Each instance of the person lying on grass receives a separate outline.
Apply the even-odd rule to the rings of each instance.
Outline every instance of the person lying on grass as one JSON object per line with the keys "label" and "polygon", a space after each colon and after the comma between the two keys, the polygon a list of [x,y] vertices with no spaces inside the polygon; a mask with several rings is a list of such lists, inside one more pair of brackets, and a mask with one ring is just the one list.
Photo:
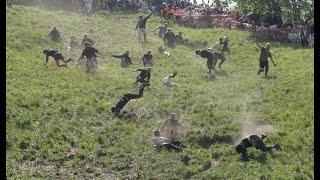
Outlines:
{"label": "person lying on grass", "polygon": [[263,141],[267,136],[266,137],[263,133],[261,137],[257,136],[259,135],[252,134],[254,135],[250,135],[242,139],[240,143],[236,146],[236,149],[237,153],[242,153],[242,156],[245,161],[249,161],[249,157],[247,152],[247,148],[251,147],[255,147],[255,148],[260,150],[263,152],[271,152],[272,148],[275,148],[276,150],[283,151],[278,143],[273,146],[266,146]]}
{"label": "person lying on grass", "polygon": [[171,151],[171,150],[180,151],[182,150],[182,147],[186,147],[179,141],[171,141],[168,139],[164,137],[161,137],[160,134],[159,130],[157,128],[154,132],[154,138],[153,136],[152,140],[155,145],[155,147],[162,148],[164,148]]}
{"label": "person lying on grass", "polygon": [[170,140],[171,142],[176,140],[178,137],[184,133],[184,129],[180,122],[176,119],[176,115],[175,113],[171,113],[168,119],[164,122],[159,131],[160,131],[160,134]]}
{"label": "person lying on grass", "polygon": [[130,67],[128,66],[132,64],[131,59],[129,56],[129,51],[127,51],[122,55],[112,55],[112,57],[119,58],[121,58],[121,67]]}
{"label": "person lying on grass", "polygon": [[[44,51],[43,49],[43,54],[47,55],[46,56],[46,61],[44,65],[46,65],[48,62],[50,56],[53,57],[58,68],[59,67],[67,67],[67,63],[73,60],[70,58],[69,58],[66,60],[65,61],[62,53],[57,51],[58,50],[50,49],[45,49]],[[60,62],[61,61],[65,64],[61,64]]]}
{"label": "person lying on grass", "polygon": [[274,62],[270,51],[271,45],[270,43],[266,43],[266,46],[263,46],[257,43],[256,43],[261,50],[260,56],[259,59],[259,65],[260,67],[258,71],[258,75],[260,75],[261,72],[265,71],[265,77],[267,77],[267,75],[269,67],[268,59],[269,57],[274,66],[276,66],[276,64]]}
{"label": "person lying on grass", "polygon": [[175,73],[168,75],[170,76],[166,76],[163,80],[163,84],[169,87],[179,87],[179,85],[175,83],[172,82],[172,80],[177,74],[177,72],[173,72]]}
{"label": "person lying on grass", "polygon": [[124,94],[121,98],[116,105],[117,106],[112,107],[111,110],[114,115],[114,117],[119,117],[121,109],[131,100],[133,99],[137,99],[142,97],[143,93],[145,87],[151,85],[147,83],[141,85],[139,90],[139,94],[127,93]]}
{"label": "person lying on grass", "polygon": [[196,53],[196,55],[200,55],[203,58],[207,58],[207,62],[208,74],[212,74],[212,69],[214,69],[214,66],[212,66],[216,63],[214,63],[215,61],[215,57],[213,53],[211,51],[207,50],[197,50]]}
{"label": "person lying on grass", "polygon": [[170,57],[170,53],[167,51],[161,46],[160,45],[159,50],[160,54],[162,54],[168,57]]}

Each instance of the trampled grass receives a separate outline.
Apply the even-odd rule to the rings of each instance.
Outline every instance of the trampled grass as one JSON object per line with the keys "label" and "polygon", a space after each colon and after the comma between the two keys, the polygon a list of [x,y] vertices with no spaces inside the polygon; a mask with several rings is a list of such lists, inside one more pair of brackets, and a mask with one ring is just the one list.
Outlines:
{"label": "trampled grass", "polygon": [[[124,13],[110,14],[103,13],[89,17],[62,11],[48,11],[33,7],[14,6],[7,9],[7,45],[6,50],[7,100],[6,141],[7,177],[11,179],[50,178],[65,178],[70,179],[82,177],[104,179],[108,178],[123,179],[147,178],[158,179],[293,179],[314,179],[313,98],[313,50],[299,48],[293,45],[271,42],[273,55],[277,67],[270,66],[269,79],[257,76],[259,51],[252,40],[250,32],[224,29],[189,29],[171,24],[175,32],[183,31],[186,38],[195,41],[208,41],[210,48],[222,36],[230,36],[231,52],[215,80],[207,76],[206,61],[199,57],[195,58],[195,50],[182,46],[172,49],[166,48],[173,56],[168,60],[159,54],[157,48],[164,43],[149,30],[159,25],[163,19],[153,16],[147,22],[148,43],[139,43],[134,29],[139,14],[128,14]],[[74,62],[70,64],[68,69],[56,68],[51,61],[45,67],[42,50],[49,47],[56,48],[66,54],[66,50],[71,34],[79,39],[90,30],[94,32],[90,35],[96,42],[96,47],[101,53],[99,60],[103,66],[94,74],[88,74],[76,68]],[[137,92],[137,87],[132,85],[137,74],[134,70],[143,66],[139,59],[148,49],[152,50],[155,64],[152,69],[151,84],[141,99],[130,101],[126,107],[137,112],[140,119],[125,119],[111,118],[110,109],[125,92]],[[170,112],[176,112],[188,132],[181,139],[188,147],[180,153],[174,153],[156,150],[150,140],[154,129],[167,118]],[[263,127],[269,127],[267,144],[281,143],[283,152],[261,153],[254,149],[248,149],[252,160],[248,163],[241,161],[240,155],[235,152],[234,140],[246,133],[247,129],[255,133],[249,124],[263,132]],[[128,49],[135,65],[125,69],[121,68],[119,60],[109,55],[124,53]],[[52,44],[47,36],[48,32],[54,25],[62,32],[63,45]],[[174,80],[181,88],[168,88],[162,85],[162,78],[177,69],[178,75]],[[71,57],[76,58],[81,54],[81,48],[71,53]]]}

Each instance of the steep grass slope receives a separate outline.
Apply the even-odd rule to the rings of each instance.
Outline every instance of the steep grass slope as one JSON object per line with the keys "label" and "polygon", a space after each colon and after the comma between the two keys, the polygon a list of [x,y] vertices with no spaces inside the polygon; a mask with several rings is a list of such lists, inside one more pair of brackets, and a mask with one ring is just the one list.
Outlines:
{"label": "steep grass slope", "polygon": [[[257,76],[259,50],[250,38],[250,33],[245,31],[218,29],[188,29],[171,24],[175,32],[183,31],[186,37],[194,41],[208,41],[211,47],[219,37],[227,35],[231,40],[231,53],[215,79],[208,77],[205,60],[195,56],[194,50],[183,46],[172,49],[167,48],[172,55],[170,59],[161,56],[156,49],[164,43],[149,30],[161,24],[162,18],[152,16],[147,22],[148,36],[148,43],[139,43],[134,29],[139,14],[102,14],[89,17],[62,11],[48,11],[32,7],[14,6],[7,9],[7,45],[6,49],[7,73],[7,110],[6,131],[7,177],[13,179],[46,178],[65,178],[70,179],[82,177],[104,179],[108,178],[121,179],[149,178],[158,179],[260,179],[312,179],[314,175],[313,168],[314,143],[313,132],[313,49],[300,49],[291,45],[272,42],[272,53],[278,67],[270,66],[269,79]],[[81,70],[75,68],[75,63],[71,63],[68,69],[56,68],[51,62],[44,66],[44,58],[41,53],[44,48],[55,48],[67,54],[66,49],[70,36],[74,35],[79,39],[90,30],[94,32],[89,35],[97,41],[96,47],[101,53],[99,60],[103,66],[94,74],[88,74]],[[141,99],[130,101],[126,107],[138,113],[139,119],[120,119],[111,117],[110,109],[125,92],[137,92],[137,87],[132,85],[138,72],[133,71],[143,65],[138,59],[149,49],[153,51],[155,65],[152,70],[151,85]],[[157,151],[150,140],[154,129],[167,118],[170,112],[176,112],[188,132],[180,139],[188,146],[182,153],[172,153],[165,151]],[[252,161],[248,163],[241,161],[240,155],[235,152],[235,143],[242,136],[251,132],[268,132],[267,144],[278,142],[282,145],[283,152],[261,153],[253,148],[249,150]],[[121,68],[118,60],[109,56],[114,53],[119,54],[130,50],[134,65],[126,69]],[[46,35],[54,25],[62,32],[63,45],[52,44]],[[174,80],[181,88],[167,88],[162,85],[162,78],[176,69],[179,73]],[[81,48],[71,53],[71,57],[76,58],[80,55]]]}

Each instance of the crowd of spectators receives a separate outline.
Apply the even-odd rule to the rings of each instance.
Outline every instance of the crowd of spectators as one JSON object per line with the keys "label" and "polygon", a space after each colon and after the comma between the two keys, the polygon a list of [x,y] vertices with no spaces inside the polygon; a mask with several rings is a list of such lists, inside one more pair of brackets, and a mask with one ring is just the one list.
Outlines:
{"label": "crowd of spectators", "polygon": [[25,4],[32,3],[47,2],[59,4],[64,3],[69,3],[72,11],[82,12],[86,14],[90,14],[98,10],[101,10],[111,12],[118,10],[129,10],[145,12],[153,12],[177,23],[187,27],[199,28],[203,27],[210,28],[221,27],[233,29],[242,29],[252,31],[256,37],[263,36],[276,41],[295,43],[299,43],[304,47],[313,47],[314,41],[314,27],[313,23],[293,22],[289,21],[283,22],[281,16],[281,10],[280,8],[272,12],[263,14],[259,13],[244,11],[241,13],[226,8],[210,6],[204,3],[198,5],[195,0],[193,3],[189,0],[74,0],[70,1],[64,0],[7,0],[7,5],[23,3]]}

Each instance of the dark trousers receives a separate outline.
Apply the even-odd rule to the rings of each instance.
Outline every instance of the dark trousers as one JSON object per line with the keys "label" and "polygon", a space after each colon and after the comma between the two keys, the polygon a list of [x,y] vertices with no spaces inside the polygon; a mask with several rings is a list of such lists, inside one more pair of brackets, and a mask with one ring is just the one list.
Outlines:
{"label": "dark trousers", "polygon": [[[247,149],[248,147],[252,147],[252,145],[248,139],[246,139],[241,142],[242,150],[242,156],[244,159],[248,159],[249,155],[248,157]],[[266,146],[263,142],[262,140],[258,140],[255,145],[255,148],[261,150],[263,152],[271,152],[272,148],[271,146]]]}
{"label": "dark trousers", "polygon": [[141,98],[142,97],[145,86],[141,86],[143,87],[140,87],[139,92],[139,94],[128,93],[124,95],[130,100],[133,99]]}
{"label": "dark trousers", "polygon": [[265,71],[265,76],[267,76],[268,70],[268,65],[269,67],[268,62],[269,61],[260,61],[259,66],[260,66],[259,73]]}

